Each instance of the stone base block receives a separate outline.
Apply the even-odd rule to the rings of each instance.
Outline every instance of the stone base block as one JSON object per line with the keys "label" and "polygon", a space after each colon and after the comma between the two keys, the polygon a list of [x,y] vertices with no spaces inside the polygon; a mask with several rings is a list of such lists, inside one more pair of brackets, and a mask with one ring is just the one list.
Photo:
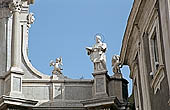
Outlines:
{"label": "stone base block", "polygon": [[38,102],[39,101],[25,99],[21,98],[16,98],[8,96],[2,95],[4,96],[0,97],[0,103],[1,107],[0,105],[0,110],[3,110],[8,109],[9,105],[11,107],[12,105],[15,109],[16,106],[21,108],[25,107],[23,108],[27,108],[34,107]]}
{"label": "stone base block", "polygon": [[117,110],[120,105],[120,104],[119,100],[115,97],[106,97],[102,98],[96,98],[90,99],[83,101],[80,102],[85,106],[83,107],[85,107],[89,109],[94,108],[99,108],[103,109],[101,108],[111,107],[116,109]]}
{"label": "stone base block", "polygon": [[107,88],[108,90],[107,84],[109,76],[108,77],[107,71],[101,71],[93,73],[94,79],[94,95],[95,93],[94,97],[97,98],[104,97],[108,97],[108,92]]}

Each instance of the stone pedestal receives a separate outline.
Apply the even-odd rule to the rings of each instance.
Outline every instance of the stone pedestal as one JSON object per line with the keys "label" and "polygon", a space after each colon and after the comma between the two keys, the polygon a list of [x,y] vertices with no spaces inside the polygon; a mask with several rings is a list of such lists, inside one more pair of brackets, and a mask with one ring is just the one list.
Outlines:
{"label": "stone pedestal", "polygon": [[12,21],[12,32],[11,49],[11,65],[10,70],[6,73],[5,78],[5,94],[11,97],[23,98],[22,91],[22,82],[23,70],[21,68],[21,47],[22,47],[21,43],[20,26],[20,17],[21,5],[22,5],[20,1],[14,1],[10,3],[9,4],[9,8],[11,11],[13,16]]}
{"label": "stone pedestal", "polygon": [[107,71],[98,71],[100,72],[95,72],[93,73],[94,79],[94,97],[97,98],[104,97],[108,97],[108,90],[106,89],[108,89],[107,85],[108,79],[109,75],[108,77]]}
{"label": "stone pedestal", "polygon": [[59,76],[56,74],[51,74],[53,75],[49,78],[57,80],[59,79]]}
{"label": "stone pedestal", "polygon": [[50,78],[54,80],[63,79],[66,77],[62,74],[58,73],[56,74],[52,74],[52,76]]}
{"label": "stone pedestal", "polygon": [[5,88],[6,86],[5,91],[5,95],[13,97],[24,98],[23,94],[22,93],[22,79],[23,71],[21,69],[13,67],[12,66],[10,70],[5,76]]}
{"label": "stone pedestal", "polygon": [[112,96],[116,96],[120,102],[126,101],[128,97],[128,81],[123,78],[122,76],[123,75],[119,73],[115,73],[114,75],[110,77],[109,85],[108,89],[109,87],[109,95]]}
{"label": "stone pedestal", "polygon": [[121,79],[123,78],[121,73],[115,73],[112,77],[112,78],[116,78]]}

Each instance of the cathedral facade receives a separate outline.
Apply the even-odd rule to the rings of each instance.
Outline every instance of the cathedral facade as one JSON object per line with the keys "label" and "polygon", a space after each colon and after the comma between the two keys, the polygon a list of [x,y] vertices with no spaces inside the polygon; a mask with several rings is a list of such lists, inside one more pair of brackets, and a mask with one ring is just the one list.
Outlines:
{"label": "cathedral facade", "polygon": [[[28,47],[29,29],[31,25],[34,21],[34,14],[29,12],[29,6],[35,2],[32,0],[0,0],[0,110],[126,110],[128,107],[128,91],[127,86],[128,82],[122,76],[120,72],[113,75],[109,76],[106,68],[104,52],[106,51],[106,45],[100,41],[100,36],[96,37],[97,41],[95,47],[89,48],[87,49],[92,61],[94,62],[94,71],[92,74],[94,78],[92,79],[74,79],[68,78],[62,74],[61,70],[60,65],[62,65],[62,60],[63,59],[59,58],[49,64],[52,66],[54,66],[53,75],[49,76],[42,73],[35,69],[30,62],[27,55]],[[118,67],[120,63],[116,63],[117,59],[112,59],[115,60],[114,64],[117,64],[117,68],[114,69],[115,71],[119,69]],[[97,47],[102,46],[102,49]],[[97,53],[100,52],[101,54]]]}
{"label": "cathedral facade", "polygon": [[[60,58],[50,64],[55,67],[54,68],[52,76],[45,75],[33,67],[28,58],[27,51],[28,51],[29,29],[34,20],[34,14],[29,12],[29,6],[34,3],[34,0],[0,0],[0,110],[132,110],[170,110],[170,34],[170,0],[134,0],[133,6],[128,20],[122,43],[122,46],[120,54],[120,60],[118,56],[114,56],[112,60],[114,74],[109,77],[105,62],[105,57],[104,53],[106,50],[107,46],[100,41],[100,36],[96,36],[96,44],[92,47],[87,47],[86,49],[89,56],[94,65],[93,79],[72,79],[63,75],[59,65],[62,65],[62,59]],[[132,101],[128,102],[128,91],[127,86],[128,82],[123,78],[121,73],[119,70],[119,65],[128,65],[130,69],[130,76],[133,81],[133,91],[131,97]],[[97,50],[95,50],[99,46],[101,47]]]}

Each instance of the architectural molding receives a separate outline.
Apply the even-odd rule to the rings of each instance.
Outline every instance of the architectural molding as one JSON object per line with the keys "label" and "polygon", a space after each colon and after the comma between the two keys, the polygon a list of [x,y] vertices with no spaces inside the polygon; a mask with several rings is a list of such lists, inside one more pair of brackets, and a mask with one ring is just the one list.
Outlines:
{"label": "architectural molding", "polygon": [[128,41],[129,43],[129,38],[133,29],[134,23],[135,25],[135,20],[139,10],[140,5],[142,0],[134,0],[134,1],[131,12],[130,13],[127,24],[123,39],[122,44],[123,44],[121,48],[120,57],[122,63],[125,63],[125,55],[127,51]]}
{"label": "architectural molding", "polygon": [[76,80],[72,79],[62,79],[56,80],[58,79],[51,79],[53,80],[49,79],[23,79],[23,83],[93,83],[94,81],[95,80],[83,79],[74,79]]}
{"label": "architectural molding", "polygon": [[18,105],[22,107],[22,106],[25,107],[31,107],[35,106],[38,102],[38,101],[29,100],[20,98],[16,98],[3,95],[3,96],[0,97],[0,109],[3,110],[4,108],[3,109],[4,105]]}
{"label": "architectural molding", "polygon": [[162,89],[160,87],[162,86],[160,86],[162,81],[164,78],[165,77],[164,72],[164,65],[159,65],[158,69],[154,76],[153,77],[151,84],[151,86],[154,90],[154,94],[156,94],[158,90]]}
{"label": "architectural molding", "polygon": [[84,107],[90,108],[97,107],[95,106],[99,107],[103,105],[111,105],[117,108],[118,109],[120,104],[119,100],[115,97],[105,97],[98,99],[99,98],[88,99],[90,100],[81,101],[82,104],[83,102]]}
{"label": "architectural molding", "polygon": [[[36,76],[41,79],[50,79],[50,76],[46,75],[43,73],[42,73],[35,68],[31,63],[28,57],[27,52],[28,42],[27,44],[28,41],[27,36],[28,38],[28,33],[23,33],[22,40],[23,38],[22,43],[22,50],[21,54],[22,52],[22,57],[25,63],[25,66]],[[31,23],[33,23],[34,20],[30,18],[30,17],[28,13],[27,18],[27,20],[29,19],[30,21],[29,21],[27,21],[27,23],[27,24],[23,25],[24,27],[25,25],[24,29],[28,29],[27,25],[28,26],[28,23],[28,22]],[[28,15],[29,17],[28,19],[28,17]]]}

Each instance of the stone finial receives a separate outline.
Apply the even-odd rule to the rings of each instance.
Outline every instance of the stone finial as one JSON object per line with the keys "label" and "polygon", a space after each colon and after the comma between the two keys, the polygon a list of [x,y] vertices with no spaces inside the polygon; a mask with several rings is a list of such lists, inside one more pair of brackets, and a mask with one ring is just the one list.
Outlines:
{"label": "stone finial", "polygon": [[18,12],[22,11],[21,10],[22,5],[21,2],[17,1],[12,1],[14,2],[9,3],[9,7],[10,11],[15,12],[17,11]]}
{"label": "stone finial", "polygon": [[107,46],[105,42],[104,44],[101,40],[101,38],[102,36],[98,34],[97,33],[95,37],[96,39],[96,44],[95,44],[91,47],[86,47],[87,53],[90,57],[91,60],[94,64],[94,72],[103,71],[107,71],[106,64],[106,57],[105,53],[107,49]]}
{"label": "stone finial", "polygon": [[113,71],[116,75],[116,73],[121,73],[120,69],[121,67],[120,63],[121,65],[120,56],[118,55],[114,55],[112,58],[112,63]]}
{"label": "stone finial", "polygon": [[62,58],[60,57],[61,58],[56,58],[56,61],[51,60],[50,62],[50,66],[53,66],[54,68],[52,72],[54,74],[62,74],[62,70],[64,70],[60,67],[63,65],[62,62]]}

